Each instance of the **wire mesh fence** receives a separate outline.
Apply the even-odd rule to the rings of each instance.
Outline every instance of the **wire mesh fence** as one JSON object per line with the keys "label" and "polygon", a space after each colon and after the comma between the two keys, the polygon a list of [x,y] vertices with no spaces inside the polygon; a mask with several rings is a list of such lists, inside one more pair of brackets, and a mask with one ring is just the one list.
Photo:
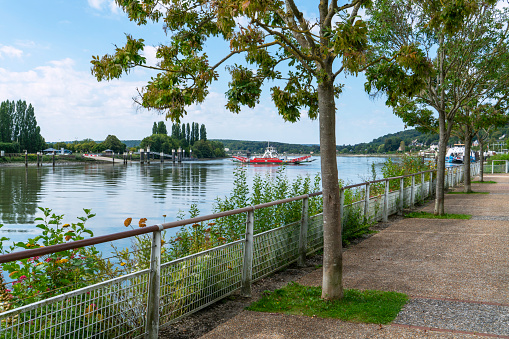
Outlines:
{"label": "wire mesh fence", "polygon": [[505,160],[493,160],[491,164],[484,164],[484,165],[483,169],[484,173],[508,173],[509,171],[509,161]]}
{"label": "wire mesh fence", "polygon": [[[302,252],[309,254],[323,248],[323,213],[308,214],[303,201],[317,198],[306,195],[277,202],[226,212],[222,216],[214,215],[182,221],[179,225],[191,224],[196,228],[219,222],[223,218],[236,227],[246,227],[245,237],[222,244],[212,244],[205,238],[206,247],[196,247],[196,253],[169,261],[171,249],[162,245],[160,234],[164,228],[162,224],[151,230],[153,237],[147,234],[136,250],[130,253],[117,252],[118,256],[96,263],[110,267],[111,277],[97,277],[98,283],[70,291],[0,313],[0,339],[30,338],[135,338],[147,335],[154,337],[158,328],[199,310],[290,264],[298,259]],[[350,228],[381,220],[433,194],[433,186],[418,173],[413,181],[403,178],[405,185],[402,196],[399,191],[401,179],[394,178],[389,181],[381,180],[377,191],[369,194],[368,183],[347,189],[357,190],[351,195],[356,197],[352,203],[342,207],[344,231],[354,232]],[[269,215],[282,211],[290,212],[294,221],[280,226],[285,220],[281,217],[273,218]],[[446,176],[448,181],[458,183],[462,181],[462,172],[450,170]],[[477,175],[479,167],[474,165],[471,175]],[[385,184],[389,185],[384,194],[378,194]],[[266,230],[268,224],[278,227]],[[157,310],[155,320],[151,312]],[[306,245],[302,248],[298,246],[301,242]],[[264,212],[264,208],[270,209],[270,213]],[[307,226],[303,234],[300,228]],[[399,188],[390,190],[391,185]],[[246,266],[250,268],[246,274]]]}

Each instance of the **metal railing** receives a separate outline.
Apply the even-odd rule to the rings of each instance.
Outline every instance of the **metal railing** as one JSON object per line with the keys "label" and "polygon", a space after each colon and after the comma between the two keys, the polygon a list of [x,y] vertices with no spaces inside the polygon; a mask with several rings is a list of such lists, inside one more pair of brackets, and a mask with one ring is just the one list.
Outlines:
{"label": "metal railing", "polygon": [[[484,164],[484,173],[491,171],[492,174],[497,173],[509,173],[509,161],[507,160],[493,160],[491,164]],[[495,162],[499,163],[503,163],[501,164],[495,164]]]}
{"label": "metal railing", "polygon": [[[239,290],[245,296],[250,296],[252,283],[295,262],[303,265],[306,255],[323,248],[323,217],[321,213],[309,215],[309,199],[317,199],[322,193],[317,192],[296,197],[220,213],[157,225],[68,243],[1,255],[0,263],[14,261],[150,233],[152,237],[149,269],[144,269],[4,312],[0,314],[0,338],[157,338],[160,326],[170,323],[199,310]],[[434,170],[342,187],[340,192],[342,224],[349,222],[349,217],[355,215],[365,222],[386,221],[389,215],[401,212],[404,208],[413,206],[418,201],[432,196],[436,182]],[[215,220],[241,214],[246,214],[244,238],[172,261],[161,263],[162,244],[161,232],[166,229]],[[257,211],[300,202],[300,220],[262,232],[257,232],[262,219],[257,217]],[[463,180],[463,166],[446,169],[446,187],[454,186]],[[351,204],[344,205],[347,190],[358,194]],[[479,164],[472,164],[472,177],[479,173]],[[380,192],[383,185],[383,193],[375,195],[370,192]]]}

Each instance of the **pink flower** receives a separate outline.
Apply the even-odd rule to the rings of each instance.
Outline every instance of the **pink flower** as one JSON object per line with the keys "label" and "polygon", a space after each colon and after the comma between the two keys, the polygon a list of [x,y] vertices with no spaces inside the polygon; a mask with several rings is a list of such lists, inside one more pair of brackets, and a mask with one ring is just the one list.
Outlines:
{"label": "pink flower", "polygon": [[19,277],[19,281],[20,279],[21,281],[27,278],[25,275],[23,275]]}
{"label": "pink flower", "polygon": [[11,292],[11,290],[10,289],[6,289],[7,292]]}
{"label": "pink flower", "polygon": [[45,259],[46,262],[50,262],[51,260],[51,258],[49,258]]}

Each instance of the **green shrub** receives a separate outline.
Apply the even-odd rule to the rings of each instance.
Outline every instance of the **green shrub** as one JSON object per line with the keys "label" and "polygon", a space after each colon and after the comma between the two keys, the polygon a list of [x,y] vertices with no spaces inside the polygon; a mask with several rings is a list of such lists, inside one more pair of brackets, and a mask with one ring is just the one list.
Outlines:
{"label": "green shrub", "polygon": [[0,150],[6,151],[4,152],[7,153],[19,153],[20,151],[20,147],[19,143],[13,142],[15,143],[10,143],[0,142]]}
{"label": "green shrub", "polygon": [[[99,270],[96,261],[100,254],[94,246],[64,251],[1,264],[3,270],[9,273],[9,277],[13,279],[12,290],[8,290],[11,296],[10,305],[19,306],[27,304],[89,285],[92,281],[96,281],[96,277]],[[2,253],[48,246],[84,239],[86,234],[93,236],[93,232],[85,227],[86,221],[94,216],[89,209],[84,209],[85,217],[78,217],[79,222],[68,224],[62,224],[63,216],[54,214],[51,209],[39,208],[44,214],[44,218],[36,218],[35,220],[40,222],[36,227],[42,229],[42,235],[30,238],[25,242],[16,242],[6,251],[2,244],[0,248]],[[3,242],[9,240],[4,237],[0,239]]]}

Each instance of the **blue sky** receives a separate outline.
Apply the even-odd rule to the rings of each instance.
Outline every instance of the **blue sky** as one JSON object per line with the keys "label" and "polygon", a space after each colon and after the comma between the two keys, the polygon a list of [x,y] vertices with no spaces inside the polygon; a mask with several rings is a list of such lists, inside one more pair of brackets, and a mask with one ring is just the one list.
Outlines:
{"label": "blue sky", "polygon": [[[153,122],[163,120],[163,116],[138,108],[131,98],[136,95],[136,88],[141,88],[152,74],[145,70],[137,70],[119,80],[98,83],[90,72],[91,56],[112,53],[115,45],[123,46],[126,33],[146,40],[145,54],[149,63],[155,64],[155,46],[163,44],[168,40],[159,24],[140,27],[129,21],[126,15],[110,0],[30,0],[16,1],[0,0],[0,101],[21,99],[33,104],[43,137],[48,141],[92,139],[102,140],[109,134],[113,134],[123,140],[143,138],[151,133]],[[261,103],[254,109],[244,108],[239,115],[226,111],[224,91],[229,78],[221,77],[218,83],[213,85],[205,104],[190,107],[183,122],[196,122],[207,125],[208,138],[255,140],[265,140],[294,143],[319,144],[319,123],[304,116],[298,123],[287,123],[279,116],[270,99],[268,88],[263,92]],[[403,130],[404,125],[381,100],[372,101],[364,91],[364,79],[340,76],[337,81],[345,84],[344,91],[337,103],[337,144],[352,144],[369,141],[382,135]],[[218,60],[228,50],[228,43],[213,40],[207,50],[212,60]],[[309,7],[303,11],[311,17],[318,9]],[[167,121],[168,131],[172,123]]]}

